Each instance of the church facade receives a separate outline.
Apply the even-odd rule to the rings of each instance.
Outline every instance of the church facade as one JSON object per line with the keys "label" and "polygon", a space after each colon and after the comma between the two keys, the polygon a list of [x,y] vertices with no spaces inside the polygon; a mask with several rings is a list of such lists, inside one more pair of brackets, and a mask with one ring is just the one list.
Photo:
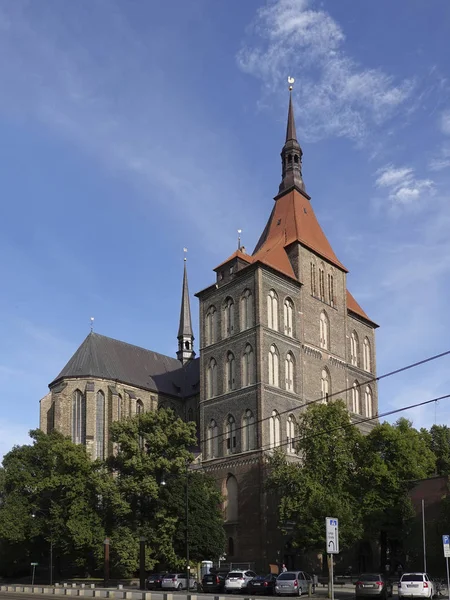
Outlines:
{"label": "church facade", "polygon": [[275,501],[265,491],[267,455],[280,446],[292,460],[298,460],[294,441],[301,433],[297,425],[299,417],[309,404],[339,398],[345,401],[353,421],[366,433],[374,424],[372,417],[378,413],[375,350],[375,323],[371,320],[349,292],[346,283],[347,270],[335,254],[316,218],[310,198],[305,189],[302,171],[302,150],[297,139],[292,102],[290,97],[285,145],[282,150],[282,180],[267,224],[252,254],[241,247],[215,269],[215,279],[209,287],[197,293],[200,312],[199,358],[195,358],[186,265],[184,269],[177,360],[91,332],[61,372],[50,384],[48,394],[41,400],[40,427],[45,431],[56,429],[86,445],[93,458],[102,458],[113,450],[108,434],[110,422],[162,406],[171,407],[182,418],[197,422],[201,467],[215,478],[224,498],[224,522],[227,535],[226,555],[229,562],[253,562],[257,568],[267,569],[269,563],[284,562],[293,567],[296,558],[290,555],[278,528]]}

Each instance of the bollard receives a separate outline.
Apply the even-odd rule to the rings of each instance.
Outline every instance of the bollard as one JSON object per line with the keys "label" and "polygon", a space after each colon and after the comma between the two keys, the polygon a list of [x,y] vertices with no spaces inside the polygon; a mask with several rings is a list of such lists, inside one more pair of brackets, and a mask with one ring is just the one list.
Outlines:
{"label": "bollard", "polygon": [[82,588],[81,587],[78,591],[78,594],[76,595],[80,596],[84,596],[85,590]]}
{"label": "bollard", "polygon": [[102,596],[102,591],[98,589],[94,589],[94,597],[98,597]]}
{"label": "bollard", "polygon": [[95,589],[95,584],[90,584],[90,588],[93,589]]}
{"label": "bollard", "polygon": [[145,591],[147,592],[142,592],[142,600],[151,600],[151,592]]}
{"label": "bollard", "polygon": [[123,584],[118,584],[117,589],[119,590],[123,590]]}
{"label": "bollard", "polygon": [[53,588],[48,587],[44,587],[43,590],[43,594],[49,594],[53,593]]}
{"label": "bollard", "polygon": [[131,591],[125,591],[124,598],[127,599],[133,599],[133,592]]}
{"label": "bollard", "polygon": [[173,600],[173,594],[171,593],[164,593],[163,596],[163,600]]}
{"label": "bollard", "polygon": [[68,586],[67,582],[64,582],[63,585],[64,588],[67,588]]}
{"label": "bollard", "polygon": [[313,587],[312,583],[308,583],[308,596],[311,597],[313,593]]}

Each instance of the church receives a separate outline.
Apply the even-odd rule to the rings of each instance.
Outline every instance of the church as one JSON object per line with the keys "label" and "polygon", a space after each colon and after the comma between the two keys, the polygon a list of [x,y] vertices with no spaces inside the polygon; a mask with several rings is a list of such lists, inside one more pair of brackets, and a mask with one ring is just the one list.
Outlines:
{"label": "church", "polygon": [[40,428],[47,432],[56,429],[86,447],[92,458],[103,458],[113,451],[108,428],[113,421],[162,407],[171,407],[181,418],[198,423],[199,460],[204,471],[215,478],[224,498],[223,512],[227,541],[226,562],[246,562],[266,571],[270,563],[284,562],[294,568],[295,556],[284,543],[276,519],[276,508],[264,488],[268,454],[280,446],[292,460],[297,460],[295,438],[299,434],[297,422],[306,405],[339,397],[345,401],[352,419],[366,433],[377,421],[366,421],[378,413],[375,342],[376,323],[370,319],[346,287],[347,270],[335,254],[316,217],[302,178],[302,148],[297,138],[292,98],[290,93],[285,144],[281,150],[282,178],[268,221],[252,254],[241,247],[214,269],[212,285],[196,293],[200,309],[198,358],[195,353],[186,262],[184,269],[176,359],[92,332],[49,385],[49,393],[40,401]]}

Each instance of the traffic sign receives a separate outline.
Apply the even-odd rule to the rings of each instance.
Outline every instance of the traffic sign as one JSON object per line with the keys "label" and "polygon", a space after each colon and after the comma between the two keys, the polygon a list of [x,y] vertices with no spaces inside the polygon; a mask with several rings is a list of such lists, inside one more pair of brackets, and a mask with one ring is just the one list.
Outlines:
{"label": "traffic sign", "polygon": [[37,562],[33,562],[29,564],[31,564],[31,566],[38,566],[38,563]]}
{"label": "traffic sign", "polygon": [[338,518],[326,517],[326,549],[327,553],[332,554],[339,554],[339,547],[338,524]]}
{"label": "traffic sign", "polygon": [[445,558],[449,558],[450,556],[450,535],[443,535],[442,538],[443,544],[444,556]]}

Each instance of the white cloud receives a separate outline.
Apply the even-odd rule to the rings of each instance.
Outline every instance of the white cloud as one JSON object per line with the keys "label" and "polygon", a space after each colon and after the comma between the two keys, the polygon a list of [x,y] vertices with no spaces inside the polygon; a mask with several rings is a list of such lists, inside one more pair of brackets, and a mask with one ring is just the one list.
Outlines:
{"label": "white cloud", "polygon": [[250,31],[251,39],[238,53],[237,60],[242,70],[262,80],[265,95],[273,95],[285,87],[287,74],[296,76],[295,97],[301,108],[299,115],[302,120],[302,135],[311,138],[319,138],[331,135],[359,139],[364,136],[371,125],[380,124],[393,115],[411,94],[413,82],[408,79],[395,84],[394,78],[379,69],[365,68],[345,53],[345,35],[338,23],[326,11],[309,8],[314,3],[310,0],[269,0],[268,4],[258,11],[256,19]]}
{"label": "white cloud", "polygon": [[429,197],[435,193],[434,182],[429,179],[420,179],[415,177],[414,169],[410,167],[404,167],[396,168],[392,165],[388,165],[377,171],[376,187],[381,188],[385,188],[388,192],[388,197],[393,207],[406,206],[414,204],[423,196]]}

